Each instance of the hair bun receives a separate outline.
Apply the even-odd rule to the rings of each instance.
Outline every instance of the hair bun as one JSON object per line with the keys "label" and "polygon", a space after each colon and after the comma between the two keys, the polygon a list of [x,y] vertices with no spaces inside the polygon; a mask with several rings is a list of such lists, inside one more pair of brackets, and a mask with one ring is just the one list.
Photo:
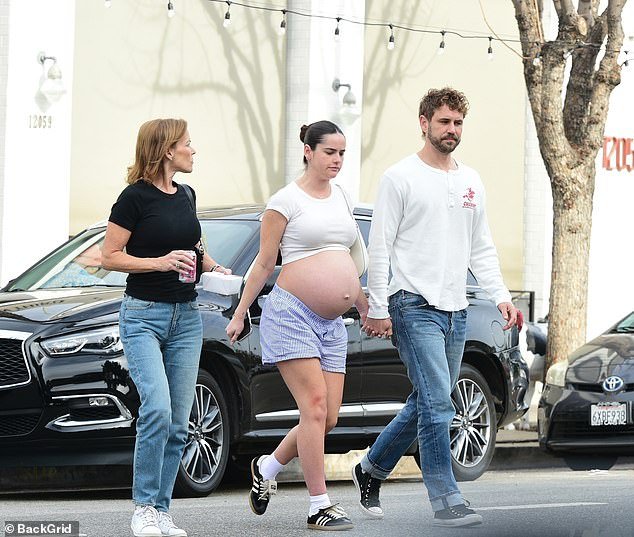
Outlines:
{"label": "hair bun", "polygon": [[304,142],[306,134],[310,126],[305,124],[300,127],[300,135],[299,137],[302,142]]}

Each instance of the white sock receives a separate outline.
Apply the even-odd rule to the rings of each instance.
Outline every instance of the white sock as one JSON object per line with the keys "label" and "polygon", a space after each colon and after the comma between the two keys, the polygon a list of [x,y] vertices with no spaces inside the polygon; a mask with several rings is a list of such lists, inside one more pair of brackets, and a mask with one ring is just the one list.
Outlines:
{"label": "white sock", "polygon": [[278,473],[286,466],[280,463],[275,457],[273,453],[262,458],[258,462],[258,466],[264,480],[275,480]]}
{"label": "white sock", "polygon": [[311,516],[315,514],[322,508],[332,505],[330,501],[329,497],[327,493],[323,494],[314,496],[310,496],[310,503],[309,512],[308,516]]}

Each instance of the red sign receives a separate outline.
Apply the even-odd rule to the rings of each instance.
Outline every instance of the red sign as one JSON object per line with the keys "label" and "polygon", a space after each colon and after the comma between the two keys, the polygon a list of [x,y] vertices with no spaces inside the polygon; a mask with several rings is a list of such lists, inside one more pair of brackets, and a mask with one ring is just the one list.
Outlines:
{"label": "red sign", "polygon": [[603,157],[602,162],[603,168],[607,170],[626,171],[631,172],[634,168],[634,142],[632,138],[604,137],[603,148]]}

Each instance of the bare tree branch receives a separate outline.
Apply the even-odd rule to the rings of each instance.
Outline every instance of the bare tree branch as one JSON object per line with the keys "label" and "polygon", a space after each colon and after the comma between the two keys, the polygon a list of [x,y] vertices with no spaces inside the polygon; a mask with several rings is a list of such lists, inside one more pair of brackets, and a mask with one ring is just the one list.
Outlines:
{"label": "bare tree branch", "polygon": [[541,86],[542,70],[541,63],[537,66],[533,65],[532,59],[542,55],[541,33],[541,20],[539,6],[532,0],[513,0],[518,25],[522,38],[521,42],[523,57],[525,82],[528,90],[528,95],[536,126],[539,131],[541,120],[541,97],[542,91]]}
{"label": "bare tree branch", "polygon": [[560,3],[560,9],[562,10],[560,18],[573,17],[577,12],[573,4],[572,0],[555,0],[555,3]]}
{"label": "bare tree branch", "polygon": [[612,91],[621,81],[621,68],[618,63],[619,54],[623,43],[624,35],[622,27],[621,14],[627,0],[609,0],[608,6],[602,15],[607,14],[607,39],[605,53],[594,76],[589,118],[588,125],[588,138],[589,146],[598,150],[601,145],[608,110],[609,98]]}
{"label": "bare tree branch", "polygon": [[587,123],[590,112],[590,105],[592,98],[592,85],[587,82],[594,78],[596,61],[607,30],[606,16],[605,12],[596,19],[586,43],[590,46],[582,46],[574,50],[572,57],[572,66],[567,86],[563,111],[564,128],[568,139],[572,146],[583,152],[587,149],[585,141],[587,136]]}
{"label": "bare tree branch", "polygon": [[579,0],[578,14],[585,19],[587,24],[588,28],[592,27],[594,23],[593,0]]}

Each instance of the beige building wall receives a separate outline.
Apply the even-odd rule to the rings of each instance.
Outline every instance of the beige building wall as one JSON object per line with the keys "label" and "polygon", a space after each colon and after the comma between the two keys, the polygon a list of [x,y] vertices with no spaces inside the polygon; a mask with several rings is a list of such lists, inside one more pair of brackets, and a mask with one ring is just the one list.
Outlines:
{"label": "beige building wall", "polygon": [[[385,45],[389,35],[384,28],[367,27],[365,34],[365,63],[361,189],[361,201],[374,202],[381,174],[388,166],[420,148],[422,144],[418,119],[418,102],[428,88],[450,85],[467,94],[471,107],[465,122],[462,143],[456,151],[457,158],[479,171],[487,189],[487,206],[489,221],[499,254],[506,283],[511,288],[522,289],[522,266],[525,94],[521,59],[497,41],[493,42],[494,58],[490,62],[487,57],[488,39],[464,39],[447,34],[444,54],[437,55],[441,35],[394,30],[396,47],[390,52]],[[454,30],[466,35],[480,34],[486,37],[493,33],[486,25],[478,2],[462,0],[421,0],[416,2],[373,0],[366,0],[366,19],[434,30]],[[507,0],[481,0],[488,23],[500,37],[517,39],[518,35],[512,4]],[[510,44],[516,50],[520,50],[519,43]]]}
{"label": "beige building wall", "polygon": [[126,168],[132,161],[138,128],[143,121],[158,117],[182,117],[188,121],[192,144],[197,151],[193,173],[179,178],[196,189],[199,206],[247,203],[265,200],[284,183],[282,144],[284,125],[285,76],[285,42],[277,34],[279,15],[232,6],[232,25],[225,29],[222,24],[227,5],[200,0],[175,1],[176,15],[171,19],[167,17],[167,1],[145,0],[114,0],[107,10],[103,1],[77,1],[76,22],[72,133],[70,217],[71,234],[108,215],[112,204],[125,185]]}
{"label": "beige building wall", "polygon": [[[277,34],[280,14],[231,6],[232,26],[222,28],[226,4],[201,0],[175,1],[176,15],[169,20],[165,4],[151,0],[116,0],[108,10],[102,2],[77,2],[74,71],[71,168],[70,233],[108,216],[111,205],[124,186],[125,169],[132,161],[137,129],[142,122],[155,117],[182,117],[188,120],[196,155],[194,173],[180,178],[197,189],[199,206],[263,202],[284,183],[284,133],[286,89],[285,54],[286,40]],[[388,52],[386,28],[367,27],[365,31],[365,43],[360,200],[373,202],[382,170],[421,145],[417,115],[418,101],[427,88],[450,84],[466,92],[471,104],[457,158],[479,170],[487,187],[489,219],[508,286],[521,289],[525,97],[521,60],[499,42],[494,42],[494,61],[487,60],[488,39],[462,39],[447,33],[445,54],[437,56],[440,35],[395,30],[396,48]],[[407,2],[403,1],[366,0],[366,20],[398,23],[433,30],[455,30],[466,35],[490,35],[477,2],[457,0]],[[504,0],[481,0],[492,29],[503,38],[518,38],[511,2]]]}

